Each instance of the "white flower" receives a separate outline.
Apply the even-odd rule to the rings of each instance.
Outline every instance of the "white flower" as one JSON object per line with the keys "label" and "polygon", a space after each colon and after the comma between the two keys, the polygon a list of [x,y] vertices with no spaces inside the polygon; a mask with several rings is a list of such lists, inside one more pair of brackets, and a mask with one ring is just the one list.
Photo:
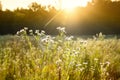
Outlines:
{"label": "white flower", "polygon": [[32,31],[34,30],[29,30],[30,33],[34,32]]}
{"label": "white flower", "polygon": [[49,41],[45,38],[41,40],[41,42],[46,43]]}
{"label": "white flower", "polygon": [[20,33],[24,32],[24,29],[22,29],[21,28]]}
{"label": "white flower", "polygon": [[49,42],[50,43],[54,43],[54,41],[52,37],[48,35],[46,36],[40,41],[48,43]]}
{"label": "white flower", "polygon": [[66,37],[65,40],[69,41],[73,39],[75,37],[71,36],[70,37]]}
{"label": "white flower", "polygon": [[28,28],[26,27],[23,28],[26,30],[28,30]]}
{"label": "white flower", "polygon": [[18,30],[16,34],[19,35],[20,32]]}
{"label": "white flower", "polygon": [[41,30],[41,34],[45,34],[45,31],[43,30]]}
{"label": "white flower", "polygon": [[62,28],[60,27],[55,28],[58,30],[59,30]]}
{"label": "white flower", "polygon": [[46,38],[50,39],[52,37],[49,35],[47,35]]}
{"label": "white flower", "polygon": [[39,34],[38,32],[37,35],[41,36],[40,32]]}
{"label": "white flower", "polygon": [[39,30],[36,30],[35,33],[38,34],[39,32]]}
{"label": "white flower", "polygon": [[65,27],[57,27],[56,29],[60,31],[60,32],[67,33],[65,31]]}

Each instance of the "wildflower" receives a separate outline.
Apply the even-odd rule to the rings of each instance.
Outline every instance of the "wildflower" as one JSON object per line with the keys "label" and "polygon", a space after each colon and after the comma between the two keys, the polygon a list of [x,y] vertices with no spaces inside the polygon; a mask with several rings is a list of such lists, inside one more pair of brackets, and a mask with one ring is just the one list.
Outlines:
{"label": "wildflower", "polygon": [[74,55],[77,55],[79,52],[75,50],[73,50]]}
{"label": "wildflower", "polygon": [[36,34],[39,36],[41,36],[41,34],[39,33]]}
{"label": "wildflower", "polygon": [[29,30],[30,33],[34,32],[32,31],[34,30]]}
{"label": "wildflower", "polygon": [[20,33],[24,32],[24,29],[22,29],[21,28]]}
{"label": "wildflower", "polygon": [[79,52],[75,50],[72,51],[73,54],[71,56],[75,57]]}
{"label": "wildflower", "polygon": [[35,33],[38,34],[39,32],[39,30],[36,30]]}
{"label": "wildflower", "polygon": [[35,33],[39,36],[41,36],[40,32],[38,31],[40,30],[36,30]]}
{"label": "wildflower", "polygon": [[70,37],[66,37],[65,40],[69,41],[73,39],[75,37],[71,36]]}
{"label": "wildflower", "polygon": [[41,31],[38,35],[42,36],[41,37],[45,36],[45,32],[46,31],[42,30]]}
{"label": "wildflower", "polygon": [[41,42],[46,43],[49,41],[45,38],[41,40]]}
{"label": "wildflower", "polygon": [[42,29],[41,34],[45,34],[45,31],[43,30]]}
{"label": "wildflower", "polygon": [[18,30],[16,34],[19,35],[20,32]]}
{"label": "wildflower", "polygon": [[28,30],[28,28],[26,27],[24,27],[24,30]]}
{"label": "wildflower", "polygon": [[65,28],[66,27],[57,27],[56,29],[60,31],[61,32],[66,33]]}
{"label": "wildflower", "polygon": [[44,37],[41,41],[46,43],[50,42],[48,43],[54,43],[54,41],[52,37],[48,35],[46,37],[45,35],[45,39]]}
{"label": "wildflower", "polygon": [[49,35],[47,35],[46,38],[49,39],[52,37]]}
{"label": "wildflower", "polygon": [[33,30],[29,30],[30,35],[33,35]]}
{"label": "wildflower", "polygon": [[47,40],[51,43],[55,43],[54,42],[53,38],[49,35],[46,36]]}
{"label": "wildflower", "polygon": [[59,30],[62,28],[60,27],[55,28],[58,30]]}

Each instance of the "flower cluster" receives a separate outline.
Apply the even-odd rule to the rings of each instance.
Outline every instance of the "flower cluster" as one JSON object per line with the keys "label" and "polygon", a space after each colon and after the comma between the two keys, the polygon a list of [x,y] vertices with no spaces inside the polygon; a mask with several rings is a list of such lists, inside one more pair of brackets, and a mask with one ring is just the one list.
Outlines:
{"label": "flower cluster", "polygon": [[56,29],[61,32],[64,33],[66,33],[65,28],[66,27],[57,27]]}

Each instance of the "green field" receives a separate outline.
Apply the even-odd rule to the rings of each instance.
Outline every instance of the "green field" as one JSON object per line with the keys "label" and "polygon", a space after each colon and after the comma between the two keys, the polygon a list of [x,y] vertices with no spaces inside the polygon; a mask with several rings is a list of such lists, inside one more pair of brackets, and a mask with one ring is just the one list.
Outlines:
{"label": "green field", "polygon": [[33,32],[35,31],[29,30],[30,35],[28,36],[26,32],[27,28],[21,30],[14,36],[9,36],[11,35],[5,36],[1,36],[0,39],[0,80],[120,80],[120,39],[115,38],[117,37],[106,39],[104,35],[100,34],[95,36],[94,37],[89,39],[75,38],[72,36],[67,36],[66,37],[64,28],[56,28],[59,30],[59,34],[57,36],[53,37],[49,35],[45,35],[44,31],[39,32],[37,29],[34,34]]}

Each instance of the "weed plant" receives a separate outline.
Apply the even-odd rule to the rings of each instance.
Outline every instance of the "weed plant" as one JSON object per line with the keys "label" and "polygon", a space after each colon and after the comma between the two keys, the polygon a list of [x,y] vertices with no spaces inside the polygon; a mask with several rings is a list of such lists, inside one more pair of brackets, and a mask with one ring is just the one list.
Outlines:
{"label": "weed plant", "polygon": [[[0,80],[120,80],[120,40],[116,38],[107,39],[103,38],[106,37],[101,33],[95,36],[91,39],[74,38],[73,36],[66,36],[65,28],[63,27],[58,27],[57,29],[60,33],[55,37],[48,35],[45,34],[45,31],[41,31],[37,30],[34,32],[33,30],[29,30],[25,28],[17,32],[18,33],[14,36],[5,36],[0,38]],[[29,32],[29,36],[28,33],[26,33]]]}

